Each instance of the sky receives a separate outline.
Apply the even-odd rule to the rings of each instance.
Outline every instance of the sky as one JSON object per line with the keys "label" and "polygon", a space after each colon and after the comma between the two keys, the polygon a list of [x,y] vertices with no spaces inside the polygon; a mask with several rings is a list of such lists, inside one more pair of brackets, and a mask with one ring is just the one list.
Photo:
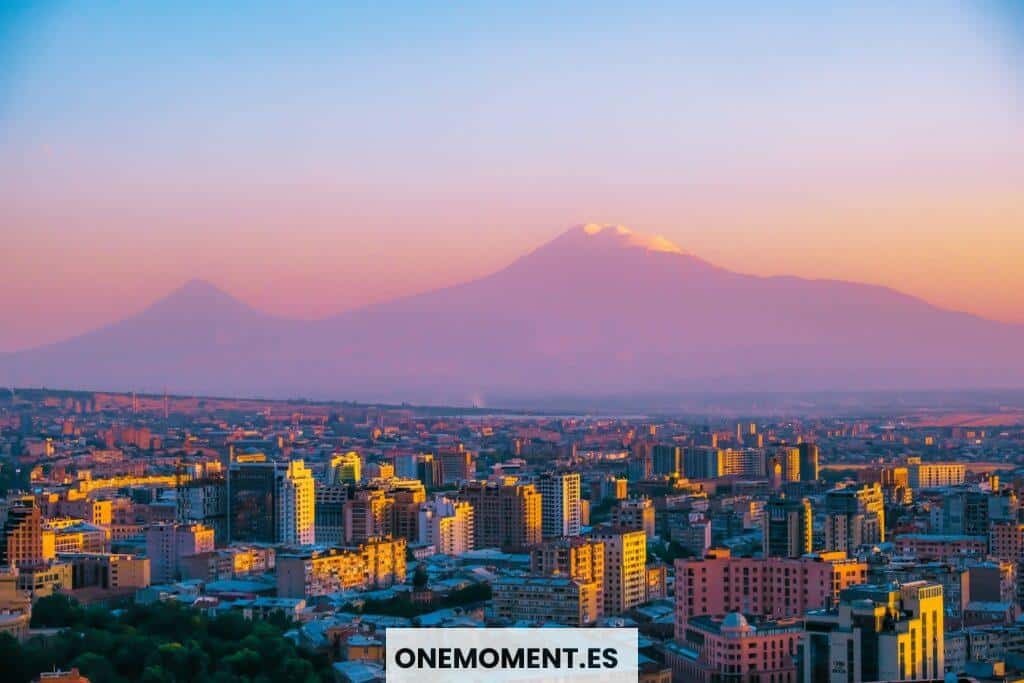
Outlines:
{"label": "sky", "polygon": [[615,223],[658,234],[718,265],[743,272],[843,279],[887,285],[945,307],[1024,324],[1024,3],[1014,0],[831,3],[809,2],[471,2],[177,3],[38,2],[0,4],[0,351],[56,341],[134,313],[191,278],[207,279],[263,311],[308,319],[485,275],[578,223]]}

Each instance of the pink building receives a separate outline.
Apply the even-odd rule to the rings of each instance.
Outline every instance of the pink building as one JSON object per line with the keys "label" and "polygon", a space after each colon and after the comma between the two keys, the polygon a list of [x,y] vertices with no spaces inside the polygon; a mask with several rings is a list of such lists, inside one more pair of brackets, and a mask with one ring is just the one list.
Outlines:
{"label": "pink building", "polygon": [[834,552],[810,554],[800,558],[764,558],[732,557],[728,550],[712,549],[704,559],[675,560],[676,619],[675,623],[676,638],[682,640],[687,620],[700,615],[720,616],[733,612],[773,619],[802,616],[805,611],[833,606],[840,591],[851,585],[867,583],[867,564],[847,557],[844,552]]}
{"label": "pink building", "polygon": [[922,561],[939,561],[943,562],[959,558],[972,557],[984,558],[988,552],[989,539],[985,536],[930,534],[906,534],[895,537],[896,552],[902,556],[912,557]]}
{"label": "pink building", "polygon": [[690,619],[677,639],[666,648],[666,663],[673,671],[673,680],[701,683],[728,681],[732,683],[794,683],[797,679],[796,655],[804,630],[799,619],[761,622],[751,625],[739,612],[732,612],[723,617],[697,616]]}

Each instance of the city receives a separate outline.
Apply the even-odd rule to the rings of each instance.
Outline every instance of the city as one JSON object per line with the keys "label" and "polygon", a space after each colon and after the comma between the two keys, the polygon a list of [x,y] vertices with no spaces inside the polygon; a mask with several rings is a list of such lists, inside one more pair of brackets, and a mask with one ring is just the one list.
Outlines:
{"label": "city", "polygon": [[[84,652],[41,644],[65,627],[88,633],[88,622],[64,621],[74,609],[115,613],[164,605],[182,606],[212,621],[232,617],[273,624],[312,675],[347,681],[382,680],[388,627],[638,627],[642,681],[815,681],[942,680],[949,673],[1000,682],[1024,663],[1023,575],[1024,521],[1018,496],[1024,484],[1024,428],[945,426],[933,417],[811,419],[780,422],[593,417],[347,404],[15,389],[0,398],[0,473],[3,485],[3,631],[68,680],[82,680],[90,669],[108,678],[157,680],[182,664],[165,658],[122,661],[111,651]],[[97,670],[96,653],[110,658]]]}
{"label": "city", "polygon": [[430,1],[70,2],[0,1],[0,683],[1024,683],[1024,0],[857,2]]}

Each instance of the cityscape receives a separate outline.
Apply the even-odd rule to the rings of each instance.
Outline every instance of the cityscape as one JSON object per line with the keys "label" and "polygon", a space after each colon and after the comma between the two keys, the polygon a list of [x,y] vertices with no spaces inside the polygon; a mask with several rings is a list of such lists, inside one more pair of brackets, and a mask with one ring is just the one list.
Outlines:
{"label": "cityscape", "polygon": [[1024,683],[1024,0],[857,2],[647,2],[581,1],[54,2],[0,1],[0,683]]}
{"label": "cityscape", "polygon": [[[950,674],[980,681],[1010,681],[1023,656],[1024,521],[1019,500],[1024,472],[1024,426],[970,426],[961,415],[920,414],[775,420],[563,415],[500,411],[13,388],[0,399],[0,478],[3,486],[2,615],[7,680],[194,680],[274,670],[271,679],[382,680],[388,628],[587,627],[638,628],[641,681],[942,681]],[[125,657],[127,624],[150,640],[152,653]],[[202,615],[205,631],[178,643],[174,620]],[[222,660],[213,654],[230,627],[247,633]],[[260,638],[281,660],[261,659]]]}

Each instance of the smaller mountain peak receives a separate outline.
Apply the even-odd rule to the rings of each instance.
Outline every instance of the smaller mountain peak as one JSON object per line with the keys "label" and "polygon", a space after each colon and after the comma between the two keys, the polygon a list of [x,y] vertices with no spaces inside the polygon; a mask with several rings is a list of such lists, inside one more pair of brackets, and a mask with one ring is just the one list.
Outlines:
{"label": "smaller mountain peak", "polygon": [[679,254],[687,253],[677,245],[661,235],[638,233],[626,226],[614,224],[588,223],[571,228],[568,234],[581,236],[589,241],[597,242],[610,247],[628,247],[641,248],[648,251]]}

